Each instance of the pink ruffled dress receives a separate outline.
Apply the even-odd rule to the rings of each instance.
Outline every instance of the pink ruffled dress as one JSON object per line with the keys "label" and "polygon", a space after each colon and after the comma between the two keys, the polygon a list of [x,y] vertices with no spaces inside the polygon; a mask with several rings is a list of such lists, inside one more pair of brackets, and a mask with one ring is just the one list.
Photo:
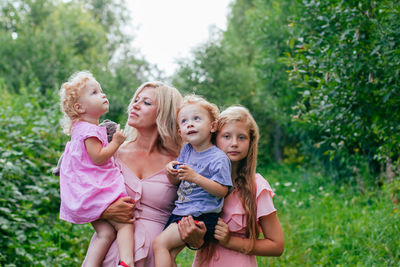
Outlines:
{"label": "pink ruffled dress", "polygon": [[67,143],[65,149],[60,169],[60,195],[61,199],[60,214],[60,219],[79,224],[91,222],[97,220],[106,208],[119,197],[126,195],[124,180],[119,168],[115,164],[112,157],[104,164],[100,166],[94,164],[91,160],[85,147],[84,141],[88,138],[94,137],[100,140],[103,147],[107,146],[108,142],[105,128],[83,121],[79,121],[74,123],[72,131],[71,141]]}
{"label": "pink ruffled dress", "polygon": [[[128,195],[135,199],[136,204],[135,209],[135,225],[134,230],[135,252],[135,267],[154,267],[154,259],[152,247],[152,243],[156,236],[163,231],[164,226],[168,219],[174,207],[174,202],[177,197],[177,187],[171,184],[168,179],[164,168],[149,177],[139,179],[116,155],[116,163],[120,168],[125,179],[126,188]],[[114,240],[102,264],[103,267],[113,267],[117,266],[119,260],[118,247]],[[91,242],[97,238],[96,232],[92,238]],[[86,265],[84,261],[82,266]]]}
{"label": "pink ruffled dress", "polygon": [[[234,191],[226,197],[221,217],[228,225],[230,230],[230,234],[233,235],[245,238],[245,232],[246,222],[245,211],[241,203],[238,191]],[[200,266],[219,267],[225,266],[246,267],[250,267],[257,266],[256,256],[252,255],[248,255],[232,250],[222,247],[224,246],[217,245],[216,250],[211,260],[206,264]],[[260,217],[268,215],[276,211],[272,199],[275,194],[272,190],[269,184],[260,174],[255,174],[257,189],[256,195],[257,217],[257,221]]]}

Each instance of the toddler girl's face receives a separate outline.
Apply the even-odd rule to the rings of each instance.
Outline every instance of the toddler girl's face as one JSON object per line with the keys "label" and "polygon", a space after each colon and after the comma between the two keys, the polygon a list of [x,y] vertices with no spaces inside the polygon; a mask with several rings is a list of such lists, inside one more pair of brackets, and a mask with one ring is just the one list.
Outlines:
{"label": "toddler girl's face", "polygon": [[184,141],[190,143],[196,150],[196,147],[200,148],[204,145],[208,146],[210,142],[212,132],[215,132],[215,123],[213,124],[210,117],[209,112],[199,104],[188,104],[183,107],[179,112],[178,117],[179,133]]}
{"label": "toddler girl's face", "polygon": [[86,86],[80,91],[79,96],[78,103],[81,104],[85,114],[89,115],[95,118],[99,118],[103,114],[107,112],[109,108],[109,104],[108,100],[106,96],[103,92],[98,82],[91,79],[86,82]]}
{"label": "toddler girl's face", "polygon": [[250,140],[249,131],[244,122],[238,121],[234,121],[227,123],[218,131],[216,139],[217,147],[226,153],[229,158],[232,162],[238,162],[243,159],[247,156],[249,150]]}

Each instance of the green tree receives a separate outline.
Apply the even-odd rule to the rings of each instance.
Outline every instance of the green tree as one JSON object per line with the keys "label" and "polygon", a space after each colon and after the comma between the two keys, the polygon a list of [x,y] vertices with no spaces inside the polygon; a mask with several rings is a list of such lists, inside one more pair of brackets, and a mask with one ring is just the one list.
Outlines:
{"label": "green tree", "polygon": [[[297,49],[290,56],[292,64],[291,79],[302,90],[302,99],[296,109],[300,120],[316,130],[315,145],[334,162],[336,166],[357,173],[360,168],[366,168],[374,173],[379,173],[387,163],[391,169],[391,162],[398,162],[400,149],[400,113],[396,112],[400,107],[400,82],[399,78],[400,54],[400,4],[396,1],[330,1],[304,1],[305,10],[293,19],[297,31],[292,35]],[[366,161],[369,165],[362,165]]]}
{"label": "green tree", "polygon": [[28,0],[11,1],[7,0],[0,5],[0,39],[2,43],[0,47],[0,77],[4,77],[7,89],[16,92],[21,88],[35,81],[41,89],[42,94],[48,90],[58,90],[61,84],[73,73],[80,70],[90,70],[100,82],[111,100],[111,110],[106,116],[120,122],[125,111],[126,105],[132,94],[132,88],[151,78],[159,78],[160,75],[155,68],[144,60],[140,54],[132,48],[132,37],[125,34],[122,30],[123,24],[130,20],[123,0],[62,1],[58,0],[48,1],[40,0],[36,1]]}
{"label": "green tree", "polygon": [[74,5],[70,3],[65,3],[50,1],[39,1],[7,1],[2,10],[0,35],[3,43],[0,49],[0,75],[4,77],[9,90],[16,91],[35,80],[39,82],[42,92],[59,87],[60,81],[64,80],[73,72],[80,69],[94,69],[99,65],[107,65],[108,55],[106,48],[106,32],[94,19],[90,12],[85,12],[80,5]]}
{"label": "green tree", "polygon": [[225,32],[219,33],[209,42],[200,47],[193,52],[194,60],[182,63],[174,83],[187,90],[196,92],[205,96],[222,107],[234,104],[241,104],[249,108],[259,125],[262,136],[260,140],[260,157],[262,162],[278,161],[282,160],[284,147],[296,147],[299,139],[299,134],[291,120],[292,107],[298,98],[297,88],[291,87],[288,79],[287,70],[289,69],[283,59],[290,50],[289,39],[289,31],[290,17],[299,5],[293,1],[239,0],[232,3],[228,19],[228,26]]}

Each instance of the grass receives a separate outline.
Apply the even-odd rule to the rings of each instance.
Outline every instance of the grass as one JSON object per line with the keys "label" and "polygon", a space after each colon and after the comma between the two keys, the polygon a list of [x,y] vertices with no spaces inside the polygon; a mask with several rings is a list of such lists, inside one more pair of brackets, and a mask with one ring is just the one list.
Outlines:
{"label": "grass", "polygon": [[[391,201],[388,193],[379,189],[371,188],[363,195],[354,186],[346,185],[333,185],[330,178],[324,177],[320,173],[282,166],[276,166],[262,172],[274,189],[276,196],[274,200],[285,236],[285,250],[282,256],[277,258],[269,257],[257,257],[259,266],[399,266],[400,258],[400,216],[398,211],[399,207]],[[193,258],[193,252],[186,248],[178,257],[178,265],[183,267],[190,266]]]}
{"label": "grass", "polygon": [[269,180],[277,195],[274,200],[285,235],[285,252],[280,258],[258,258],[259,266],[394,266],[398,266],[400,259],[400,216],[398,210],[398,205],[392,202],[388,193],[372,187],[362,195],[355,187],[343,184],[339,186],[331,183],[329,178],[324,177],[319,173],[315,173],[299,169],[279,168],[265,171],[265,176]]}

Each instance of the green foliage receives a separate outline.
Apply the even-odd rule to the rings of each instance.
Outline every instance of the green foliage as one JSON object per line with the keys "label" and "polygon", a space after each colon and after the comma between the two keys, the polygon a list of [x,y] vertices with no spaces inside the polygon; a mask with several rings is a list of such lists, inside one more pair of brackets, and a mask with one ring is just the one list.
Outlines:
{"label": "green foliage", "polygon": [[[312,165],[322,162],[326,168],[333,172],[335,179],[345,179],[365,171],[377,174],[393,162],[395,166],[399,164],[400,150],[400,113],[393,112],[400,109],[399,76],[400,56],[399,52],[400,28],[400,3],[391,1],[285,1],[263,0],[239,0],[232,2],[226,32],[217,33],[216,37],[193,52],[194,60],[189,62],[183,61],[174,81],[181,88],[201,94],[223,108],[231,104],[242,104],[249,108],[259,125],[261,131],[260,148],[260,160],[265,163],[282,160]],[[292,152],[294,147],[299,152],[295,158]]]}
{"label": "green foliage", "polygon": [[51,174],[51,170],[56,164],[66,139],[62,134],[58,123],[60,116],[58,102],[58,94],[49,92],[43,97],[37,84],[32,84],[25,88],[21,88],[19,95],[7,92],[4,81],[0,80],[0,92],[2,96],[0,100],[0,151],[0,185],[2,189],[0,193],[0,230],[1,234],[0,251],[0,266],[16,266],[7,264],[15,263],[24,266],[41,266],[46,265],[71,266],[80,263],[85,252],[85,247],[81,244],[88,241],[91,232],[88,226],[71,225],[58,219],[59,201],[58,179]]}
{"label": "green foliage", "polygon": [[253,65],[255,50],[250,37],[251,31],[249,31],[251,25],[247,15],[250,9],[254,8],[251,1],[239,1],[231,6],[233,12],[229,18],[228,30],[225,33],[215,32],[213,38],[207,43],[200,46],[193,51],[194,60],[181,61],[180,68],[175,76],[173,81],[174,85],[186,92],[194,92],[203,96],[210,101],[218,105],[222,109],[234,104],[240,104],[245,106],[250,109],[255,118],[258,122],[263,136],[261,146],[261,150],[266,159],[271,159],[271,153],[266,153],[268,145],[270,146],[272,122],[273,113],[270,105],[265,104],[265,94],[259,89],[263,87],[257,76],[257,70]]}
{"label": "green foliage", "polygon": [[390,197],[378,188],[371,187],[363,194],[355,187],[350,187],[345,184],[332,183],[332,178],[324,176],[319,172],[296,168],[292,169],[284,166],[277,165],[265,169],[264,173],[276,193],[274,200],[285,236],[285,251],[280,258],[258,257],[259,266],[397,266],[400,257],[398,233],[400,229],[400,216],[398,204],[393,203]]}
{"label": "green foliage", "polygon": [[[110,51],[106,51],[107,33],[95,20],[90,12],[85,12],[80,5],[73,5],[69,3],[63,3],[56,1],[21,1],[19,4],[7,1],[7,5],[3,8],[1,17],[13,23],[7,27],[0,28],[0,36],[3,44],[0,49],[0,72],[2,77],[6,77],[7,88],[16,91],[36,80],[43,91],[59,87],[60,83],[77,70],[86,69],[97,70],[97,64],[106,66],[107,62],[111,56]],[[14,21],[12,17],[19,17]],[[9,9],[13,9],[11,15]]]}
{"label": "green foliage", "polygon": [[400,113],[395,111],[400,109],[399,78],[400,54],[400,3],[395,1],[304,1],[305,8],[293,18],[294,29],[291,39],[296,49],[289,55],[293,68],[290,74],[293,82],[302,92],[302,99],[296,107],[298,118],[316,132],[313,136],[315,146],[323,153],[340,166],[352,170],[360,167],[363,161],[369,162],[371,172],[381,172],[381,166],[389,160],[394,162],[399,159],[400,153]]}
{"label": "green foliage", "polygon": [[47,90],[57,90],[74,72],[82,70],[90,70],[99,81],[110,100],[110,107],[109,118],[120,122],[125,116],[125,110],[134,90],[143,82],[152,78],[160,78],[160,72],[144,60],[140,58],[140,54],[133,49],[130,42],[131,37],[123,33],[121,28],[125,22],[129,20],[124,0],[63,1],[59,0],[46,1],[42,0],[36,1],[26,0],[12,1],[8,0],[0,4],[0,40],[2,44],[0,48],[0,77],[3,77],[9,91],[18,92],[20,88],[34,82],[40,87],[40,92],[45,95]]}

